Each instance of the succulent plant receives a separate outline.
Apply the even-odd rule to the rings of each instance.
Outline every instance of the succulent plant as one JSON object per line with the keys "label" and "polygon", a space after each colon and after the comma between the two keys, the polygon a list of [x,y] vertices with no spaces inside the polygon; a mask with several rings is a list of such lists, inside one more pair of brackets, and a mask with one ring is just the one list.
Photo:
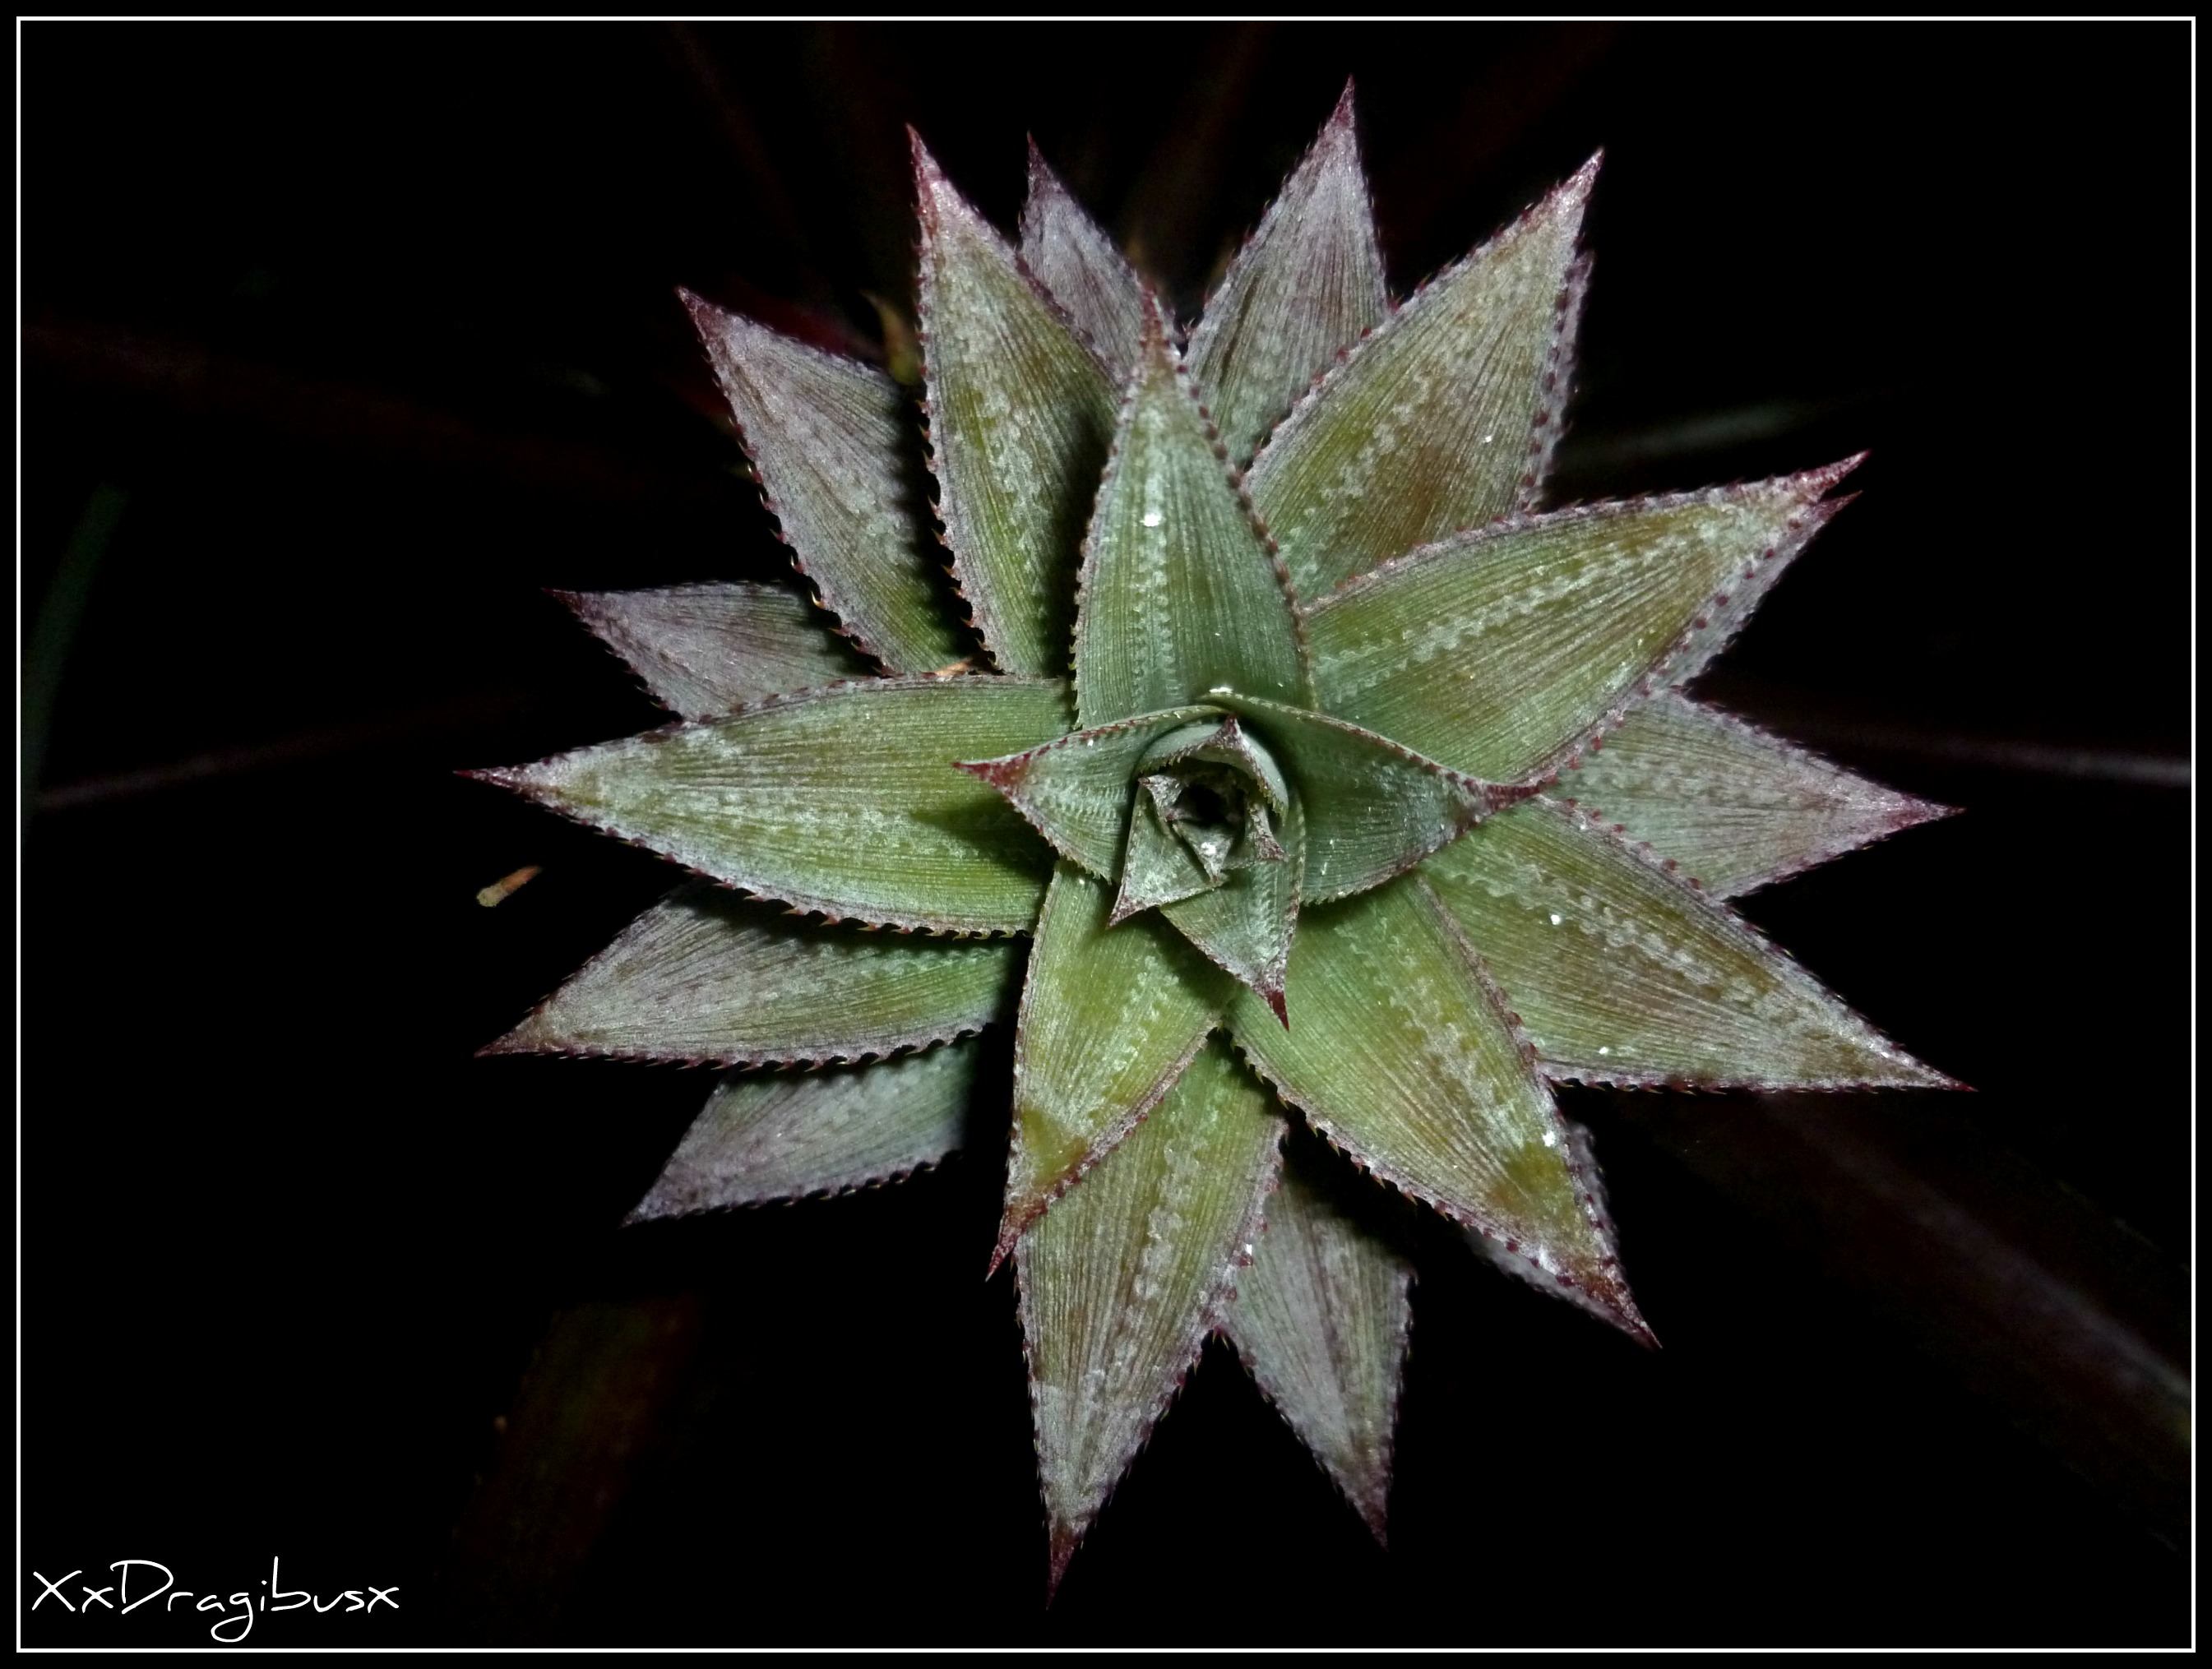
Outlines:
{"label": "succulent plant", "polygon": [[[1376,1180],[1446,1216],[1492,1260],[1649,1342],[1621,1270],[1586,1138],[1554,1105],[1554,1082],[1693,1087],[1948,1084],[1876,1034],[1723,901],[1935,814],[1682,694],[1842,501],[1826,496],[1856,460],[1749,485],[1545,510],[1589,265],[1577,246],[1597,160],[1401,305],[1387,291],[1346,94],[1184,337],[1167,311],[1033,151],[1018,248],[975,213],[915,140],[926,456],[892,378],[684,296],[809,597],[735,582],[568,598],[681,723],[484,776],[697,871],[490,1048],[715,1064],[727,1069],[636,1218],[838,1192],[894,1178],[1006,1130],[1005,1209],[989,1265],[1016,1268],[1053,1583],[1217,1330],[1378,1537],[1383,1531],[1412,1266],[1361,1202]],[[1013,1023],[1013,1085],[980,1082],[977,1031]]]}

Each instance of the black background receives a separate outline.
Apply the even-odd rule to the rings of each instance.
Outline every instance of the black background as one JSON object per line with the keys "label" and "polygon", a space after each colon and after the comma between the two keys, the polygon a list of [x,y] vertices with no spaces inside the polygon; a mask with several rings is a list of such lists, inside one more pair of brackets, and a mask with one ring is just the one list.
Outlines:
{"label": "black background", "polygon": [[[2187,27],[29,27],[21,29],[22,536],[27,739],[44,745],[22,867],[22,1575],[159,1557],[192,1590],[257,1590],[274,1554],[309,1588],[399,1585],[400,1611],[261,1618],[256,1644],[441,1641],[1917,1643],[2179,1642],[2190,1630],[2179,1447],[2120,1478],[2086,1462],[2067,1370],[1997,1302],[1998,1365],[1955,1348],[1941,1212],[1890,1234],[1939,1193],[2028,1243],[2062,1217],[2098,1303],[2179,1363],[2190,1222],[2188,876]],[[1598,259],[1562,493],[1595,497],[1802,468],[1869,446],[1861,501],[1802,560],[1706,687],[1752,714],[1963,814],[1750,900],[1747,911],[1890,1035],[1979,1094],[1824,1102],[1925,1191],[1875,1199],[1759,1140],[1771,1113],[1742,1099],[1569,1096],[1595,1130],[1656,1354],[1425,1243],[1389,1555],[1380,1552],[1217,1346],[1104,1516],[1050,1612],[1011,1288],[981,1282],[997,1179],[979,1159],[857,1198],[618,1232],[709,1085],[705,1073],[471,1055],[668,884],[663,865],[451,774],[647,727],[657,710],[538,588],[630,586],[778,569],[673,286],[866,352],[878,295],[910,293],[904,121],[1001,226],[1018,210],[1025,130],[1190,313],[1352,76],[1394,284],[1407,288],[1605,146],[1587,240]],[[208,1618],[65,1617],[49,1601],[24,1638],[73,1644],[202,1640]],[[474,892],[524,863],[544,873],[493,911]]]}

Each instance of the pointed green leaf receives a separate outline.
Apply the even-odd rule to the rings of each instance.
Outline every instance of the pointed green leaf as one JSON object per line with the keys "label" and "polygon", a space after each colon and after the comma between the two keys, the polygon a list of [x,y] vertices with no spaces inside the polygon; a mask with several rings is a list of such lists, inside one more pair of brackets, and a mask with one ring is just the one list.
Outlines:
{"label": "pointed green leaf", "polygon": [[708,883],[683,888],[640,917],[519,1025],[483,1053],[557,1053],[667,1061],[750,1065],[854,1059],[945,1041],[1005,1017],[1010,1006],[1018,954],[1011,942],[968,942],[876,934],[803,922]]}
{"label": "pointed green leaf", "polygon": [[1256,1000],[1239,992],[1230,1013],[1236,1041],[1257,1069],[1331,1141],[1387,1182],[1503,1241],[1562,1285],[1580,1286],[1606,1303],[1631,1332],[1642,1329],[1608,1239],[1600,1231],[1569,1165],[1562,1120],[1480,962],[1421,879],[1425,869],[1305,915],[1293,947],[1289,974],[1291,1024],[1281,1028]]}
{"label": "pointed green leaf", "polygon": [[979,1051],[971,1041],[865,1065],[801,1071],[726,1073],[647,1194],[627,1219],[631,1222],[842,1192],[894,1179],[943,1159],[963,1143]]}
{"label": "pointed green leaf", "polygon": [[1196,701],[1221,688],[1304,704],[1310,689],[1298,623],[1282,568],[1217,453],[1207,425],[1179,368],[1157,304],[1148,300],[1137,372],[1131,380],[1085,543],[1075,662],[1079,717],[1086,726]]}
{"label": "pointed green leaf", "polygon": [[1020,254],[1029,270],[1062,307],[1116,381],[1126,380],[1134,366],[1142,315],[1141,286],[1136,275],[1109,237],[1091,220],[1046,164],[1032,140],[1029,153],[1029,189],[1020,222]]}
{"label": "pointed green leaf", "polygon": [[555,592],[588,628],[629,664],[659,703],[690,719],[721,716],[760,698],[872,675],[864,663],[835,635],[802,598],[775,586],[711,581],[644,591],[592,593]]}
{"label": "pointed green leaf", "polygon": [[1279,841],[1287,853],[1284,861],[1258,863],[1231,871],[1218,886],[1160,906],[1160,913],[1194,944],[1261,1000],[1286,1025],[1285,984],[1298,912],[1299,888],[1305,842],[1299,804],[1294,798],[1277,825]]}
{"label": "pointed green leaf", "polygon": [[1525,507],[1565,399],[1556,357],[1568,327],[1575,242],[1597,166],[1595,159],[1504,232],[1431,282],[1349,354],[1285,419],[1255,458],[1249,481],[1253,501],[1279,546],[1301,598],[1316,599],[1341,580],[1413,549]]}
{"label": "pointed green leaf", "polygon": [[1804,474],[1701,493],[1577,508],[1502,524],[1420,549],[1352,580],[1310,610],[1307,620],[1323,705],[1330,711],[1478,779],[1509,783],[1548,774],[1659,684],[1689,678],[1724,645],[1793,556],[1845,501],[1820,503],[1820,495],[1857,461]]}
{"label": "pointed green leaf", "polygon": [[1218,884],[1188,845],[1174,833],[1168,822],[1169,810],[1162,803],[1170,791],[1156,781],[1148,781],[1130,816],[1128,839],[1121,863],[1119,886],[1110,919],[1116,924],[1139,913],[1206,891]]}
{"label": "pointed green leaf", "polygon": [[1297,792],[1305,814],[1307,867],[1302,895],[1306,902],[1326,901],[1372,887],[1407,869],[1498,809],[1525,796],[1525,790],[1472,781],[1384,737],[1328,715],[1237,695],[1218,698],[1243,715],[1265,737]]}
{"label": "pointed green leaf", "polygon": [[1050,1582],[1055,1588],[1082,1536],[1166,1407],[1218,1318],[1240,1261],[1250,1256],[1266,1193],[1276,1175],[1284,1121],[1267,1095],[1218,1040],[1201,1051],[1158,1108],[1022,1239],[1016,1252],[1041,1479],[1050,1532]]}
{"label": "pointed green leaf", "polygon": [[1281,1186],[1267,1203],[1265,1229],[1224,1317],[1224,1329],[1261,1390],[1319,1461],[1379,1540],[1384,1540],[1395,1431],[1410,1316],[1411,1264],[1355,1211],[1313,1143],[1295,1144],[1286,1158]]}
{"label": "pointed green leaf", "polygon": [[[1066,671],[1082,531],[1106,458],[1117,404],[1109,374],[1056,305],[1023,270],[1000,235],[952,189],[916,137],[914,143],[921,220],[921,311],[939,510],[957,579],[998,668],[1011,673],[1054,675]],[[1124,708],[1104,716],[1116,719],[1139,709]]]}
{"label": "pointed green leaf", "polygon": [[1057,867],[1037,926],[1023,994],[1015,1053],[1014,1111],[1004,1215],[994,1267],[1026,1226],[1127,1135],[1175,1083],[1221,1014],[1225,994],[1223,980],[1161,922],[1142,919],[1109,928],[1109,887],[1064,863]]}
{"label": "pointed green leaf", "polygon": [[[1244,731],[1233,713],[1186,725],[1158,738],[1138,762],[1144,808],[1133,815],[1115,920],[1141,907],[1163,904],[1223,883],[1228,872],[1260,864],[1283,864],[1291,855],[1276,830],[1291,809],[1287,786],[1273,758]],[[1185,862],[1165,857],[1157,842],[1163,838],[1181,849]],[[1199,884],[1182,884],[1194,871]]]}
{"label": "pointed green leaf", "polygon": [[1551,1076],[1588,1082],[1813,1088],[1857,1085],[1934,1086],[1948,1083],[1883,1039],[1725,907],[1567,807],[1540,798],[1498,815],[1433,859],[1421,870],[1504,988]]}
{"label": "pointed green leaf", "polygon": [[1322,372],[1390,311],[1382,265],[1354,131],[1352,88],[1348,83],[1333,115],[1206,304],[1204,317],[1192,335],[1188,360],[1233,463],[1246,465],[1268,433]]}
{"label": "pointed green leaf", "polygon": [[950,616],[952,599],[936,552],[929,548],[905,456],[910,407],[896,386],[883,372],[808,347],[686,293],[684,297],[762,483],[763,496],[800,568],[858,643],[894,672],[927,673],[963,659],[973,652]]}
{"label": "pointed green leaf", "polygon": [[1171,774],[1183,769],[1212,764],[1227,767],[1245,781],[1270,808],[1279,811],[1288,804],[1287,786],[1274,762],[1231,713],[1209,723],[1188,725],[1181,731],[1162,736],[1139,761],[1144,774]]}
{"label": "pointed green leaf", "polygon": [[1138,762],[1158,738],[1198,720],[1220,717],[1218,708],[1194,707],[1171,709],[1066,735],[1036,749],[997,760],[963,762],[962,767],[1002,793],[1061,854],[1103,878],[1111,880],[1119,873],[1123,846],[1129,829],[1133,780]]}
{"label": "pointed green leaf", "polygon": [[[1468,1229],[1464,1235],[1471,1248],[1487,1265],[1550,1296],[1563,1298],[1610,1325],[1619,1325],[1619,1316],[1580,1288],[1562,1288],[1532,1262],[1479,1231]],[[1584,1200],[1605,1239],[1617,1244],[1617,1235],[1607,1207],[1605,1186],[1595,1162],[1589,1130],[1571,1120],[1563,1120],[1570,1163],[1583,1189]]]}
{"label": "pointed green leaf", "polygon": [[1883,787],[1723,713],[1670,690],[1640,706],[1561,780],[1554,793],[1679,867],[1680,873],[1717,896],[1738,896],[1905,828],[1950,814],[1948,810]]}
{"label": "pointed green leaf", "polygon": [[943,932],[1026,932],[1042,892],[1049,853],[1009,804],[954,762],[1028,749],[1066,729],[1066,686],[1058,681],[967,677],[945,679],[882,679],[777,698],[730,718],[676,726],[524,766],[479,773],[582,822],[639,843],[714,878],[838,919]]}

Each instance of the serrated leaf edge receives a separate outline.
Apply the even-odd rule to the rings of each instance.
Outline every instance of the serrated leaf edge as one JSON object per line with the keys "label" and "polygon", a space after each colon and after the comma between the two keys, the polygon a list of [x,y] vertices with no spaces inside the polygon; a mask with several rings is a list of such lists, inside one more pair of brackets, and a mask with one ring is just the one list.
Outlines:
{"label": "serrated leaf edge", "polygon": [[[1905,803],[1899,811],[1873,831],[1808,857],[1786,861],[1711,895],[1729,899],[1739,898],[1890,838],[1910,828],[1960,815],[1962,808],[1944,805],[1878,784],[1796,740],[1764,729],[1707,701],[1692,703],[1702,715],[1786,755],[1869,783]],[[1580,810],[1656,858],[1670,871],[1679,871],[1679,860],[1662,857],[1650,841],[1640,839],[1623,823],[1614,822],[1599,807],[1574,796],[1551,796]],[[1697,877],[1683,876],[1690,886],[1711,892]],[[1570,780],[1563,774],[1553,780],[1563,786]],[[1580,769],[1578,758],[1568,768]]]}
{"label": "serrated leaf edge", "polygon": [[1694,678],[1726,647],[1796,557],[1856,495],[1831,500],[1819,497],[1865,460],[1863,452],[1832,464],[1790,475],[1675,493],[1569,506],[1542,513],[1509,513],[1478,528],[1463,529],[1348,577],[1306,610],[1309,616],[1340,604],[1407,568],[1446,559],[1467,549],[1533,529],[1621,513],[1668,510],[1697,503],[1720,504],[1761,488],[1781,488],[1801,498],[1800,508],[1785,521],[1784,534],[1759,553],[1740,575],[1711,597],[1640,674],[1633,675],[1599,717],[1516,780],[1518,785],[1541,789],[1577,764],[1584,748],[1594,750],[1644,701]]}
{"label": "serrated leaf edge", "polygon": [[1348,898],[1396,878],[1436,854],[1490,816],[1541,792],[1538,784],[1495,784],[1444,766],[1382,734],[1316,708],[1298,708],[1259,697],[1230,694],[1221,698],[1225,707],[1254,708],[1264,713],[1291,713],[1359,737],[1483,802],[1482,809],[1429,847],[1413,854],[1379,877],[1361,885],[1316,895],[1301,895],[1302,905],[1321,905]]}
{"label": "serrated leaf edge", "polygon": [[[1123,1482],[1144,1454],[1157,1428],[1182,1390],[1201,1357],[1206,1339],[1218,1329],[1220,1315],[1234,1295],[1237,1272],[1251,1260],[1243,1249],[1264,1231],[1266,1204],[1280,1185],[1284,1162],[1281,1147],[1287,1124],[1279,1130],[1262,1164],[1261,1179],[1229,1263],[1218,1279],[1212,1296],[1203,1302],[1188,1333],[1184,1364],[1139,1424],[1138,1437],[1121,1472],[1079,1524],[1071,1526],[1064,1545],[1053,1532],[1048,1508],[1043,1516],[1048,1551],[1048,1607],[1057,1594],[1069,1563]],[[1038,1430],[1037,1381],[1030,1341],[1033,1331],[1026,1288],[1017,1281],[1026,1384],[1030,1406],[1033,1447],[1042,1505],[1043,1456],[1036,1435]]]}
{"label": "serrated leaf edge", "polygon": [[1146,345],[1158,331],[1172,369],[1176,385],[1197,414],[1204,436],[1244,518],[1265,550],[1291,614],[1303,692],[1310,702],[1317,698],[1304,611],[1286,563],[1249,495],[1243,474],[1233,466],[1207,407],[1200,398],[1170,325],[1154,291],[1148,286],[1142,291],[1145,313],[1136,364],[1122,387],[1113,433],[1079,555],[1075,613],[1069,652],[1069,677],[1078,713],[1081,713],[1080,647],[1090,618],[1088,604],[1096,559],[1093,544],[1098,513],[1119,474],[1123,443],[1136,401],[1149,369],[1146,362]]}
{"label": "serrated leaf edge", "polygon": [[[792,538],[760,462],[758,452],[732,407],[729,421],[747,464],[749,475],[770,519],[772,534],[785,549],[793,568],[805,582],[806,598],[827,617],[830,628],[883,672],[895,677],[906,669],[895,669],[826,597],[820,580],[809,571],[797,543]],[[720,374],[708,345],[703,313],[734,319],[761,330],[783,335],[744,314],[723,308],[680,285],[676,292],[690,314],[719,388]],[[853,369],[883,375],[879,367],[787,337],[796,347]],[[927,557],[921,542],[927,505],[916,505],[915,555]],[[963,622],[970,638],[980,640],[971,622]],[[899,391],[902,405],[908,403],[903,391]],[[928,669],[912,669],[913,673],[926,673]],[[939,563],[950,575],[950,565]]]}
{"label": "serrated leaf edge", "polygon": [[1879,1083],[1859,1079],[1801,1080],[1774,1083],[1753,1079],[1689,1079],[1654,1073],[1624,1072],[1614,1067],[1588,1063],[1539,1060],[1545,1078],[1595,1086],[1716,1092],[1742,1090],[1968,1089],[1972,1087],[1925,1065],[1894,1042],[1723,901],[1680,873],[1674,860],[1662,859],[1646,843],[1636,843],[1572,803],[1540,795],[1538,802],[1592,838],[1605,841],[1674,887],[1683,889],[1741,933],[1863,1027],[1878,1053],[1893,1055],[1903,1066],[1937,1079],[1935,1083]]}
{"label": "serrated leaf edge", "polygon": [[[792,915],[816,918],[827,924],[954,938],[992,939],[1029,936],[1031,927],[971,927],[937,918],[884,915],[879,919],[848,913],[842,903],[793,892],[772,891],[732,882],[678,859],[583,812],[540,795],[520,774],[604,746],[662,741],[680,730],[727,719],[846,689],[931,687],[953,682],[953,678],[924,674],[841,680],[803,690],[781,693],[744,703],[710,721],[682,720],[606,742],[562,750],[524,765],[459,770],[457,776],[491,783],[554,812],[659,859],[690,874],[742,897],[786,905]],[[1062,686],[1066,681],[1051,677],[996,674],[961,674],[961,677],[988,677],[994,683]]]}
{"label": "serrated leaf edge", "polygon": [[1117,380],[1086,335],[1030,269],[1018,250],[954,187],[911,124],[906,128],[915,168],[920,240],[917,244],[917,344],[922,358],[924,393],[920,404],[926,467],[939,492],[936,500],[925,507],[938,540],[947,554],[947,566],[957,598],[970,610],[963,623],[980,645],[983,659],[995,670],[999,667],[998,652],[975,601],[968,596],[962,577],[958,553],[952,543],[953,528],[945,509],[944,477],[938,466],[932,427],[933,404],[928,393],[932,316],[935,286],[926,252],[937,233],[940,216],[933,198],[933,185],[941,185],[951,202],[974,222],[975,229],[1006,256],[1021,281],[1091,358],[1110,388]]}
{"label": "serrated leaf edge", "polygon": [[[1447,287],[1464,271],[1492,253],[1504,240],[1518,233],[1553,203],[1576,194],[1577,233],[1604,154],[1600,149],[1565,180],[1552,189],[1467,255],[1425,279],[1376,325],[1364,332],[1357,342],[1340,351],[1261,443],[1247,471],[1256,470],[1278,437],[1328,398],[1331,389],[1370,348],[1408,316],[1415,316],[1432,295]],[[1559,341],[1555,329],[1553,347]]]}
{"label": "serrated leaf edge", "polygon": [[[1462,1227],[1478,1230],[1563,1286],[1579,1287],[1571,1276],[1553,1276],[1519,1248],[1518,1242],[1491,1227],[1479,1214],[1406,1177],[1297,1098],[1252,1054],[1232,1030],[1231,1041],[1250,1070],[1270,1086],[1286,1106],[1296,1108],[1308,1126],[1332,1148],[1367,1174]],[[1537,1055],[1500,987],[1456,922],[1425,882],[1414,875],[1407,882],[1420,890],[1425,905],[1468,962],[1486,1000],[1511,1035],[1517,1052],[1543,1090],[1544,1114],[1565,1151],[1565,1125],[1542,1077]],[[1617,1269],[1620,1262],[1610,1236],[1592,1222],[1607,1251],[1604,1265]],[[1571,1162],[1569,1173],[1576,1177],[1577,1201],[1589,1217],[1590,1207]]]}
{"label": "serrated leaf edge", "polygon": [[954,762],[956,768],[974,775],[997,791],[1064,859],[1110,884],[1118,877],[1097,871],[1077,854],[1062,847],[1017,791],[1012,775],[1013,768],[1048,752],[1080,742],[1084,743],[1164,720],[1175,722],[1198,722],[1226,710],[1208,706],[1194,706],[1133,716],[1085,730],[1075,731],[1031,749],[990,760]]}

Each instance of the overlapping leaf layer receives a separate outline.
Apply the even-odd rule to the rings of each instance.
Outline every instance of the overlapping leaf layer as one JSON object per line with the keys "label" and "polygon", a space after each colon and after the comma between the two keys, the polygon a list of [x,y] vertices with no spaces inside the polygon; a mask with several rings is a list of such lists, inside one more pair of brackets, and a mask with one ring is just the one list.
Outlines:
{"label": "overlapping leaf layer", "polygon": [[[1583,1135],[1553,1104],[1552,1082],[1821,1086],[1948,1083],[1883,1039],[1720,901],[1935,814],[1680,695],[1826,519],[1845,465],[1723,489],[1545,513],[1540,494],[1565,400],[1586,267],[1577,246],[1596,161],[1399,308],[1386,289],[1346,95],[1180,346],[1170,314],[1034,152],[1018,249],[970,207],[915,141],[930,506],[908,493],[906,397],[885,377],[686,297],[769,503],[821,612],[786,592],[730,584],[568,599],[684,723],[487,776],[699,872],[492,1047],[720,1063],[731,1071],[635,1215],[657,1217],[861,1187],[1003,1139],[1008,1168],[996,1254],[1018,1270],[1054,1581],[1216,1328],[1379,1536],[1385,1521],[1410,1273],[1362,1174],[1455,1219],[1504,1265],[1643,1338]],[[1014,1023],[1012,1095],[978,1089],[972,1032]]]}

